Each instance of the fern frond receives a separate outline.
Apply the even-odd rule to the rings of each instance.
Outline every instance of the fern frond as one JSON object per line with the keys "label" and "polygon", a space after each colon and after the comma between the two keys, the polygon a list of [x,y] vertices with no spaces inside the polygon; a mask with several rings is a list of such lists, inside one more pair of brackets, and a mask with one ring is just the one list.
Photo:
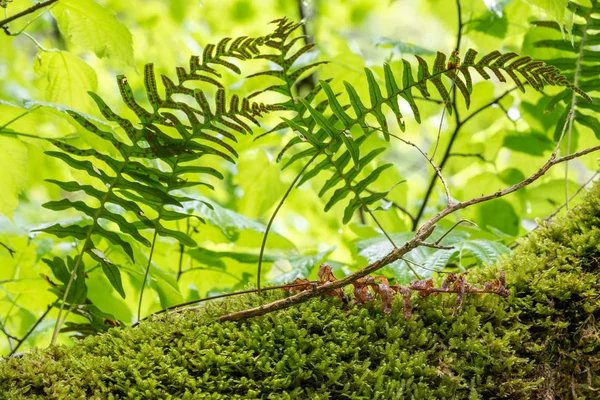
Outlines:
{"label": "fern frond", "polygon": [[[196,242],[185,233],[168,228],[167,223],[188,218],[189,214],[180,211],[184,202],[193,200],[180,194],[181,189],[202,185],[212,188],[204,179],[209,176],[220,180],[223,176],[217,169],[197,164],[205,155],[233,163],[238,155],[230,142],[237,142],[237,135],[252,133],[251,125],[259,126],[259,117],[283,107],[276,105],[267,105],[234,95],[228,96],[219,81],[218,65],[240,74],[240,69],[230,59],[247,60],[260,54],[259,47],[272,39],[272,34],[259,38],[222,39],[217,45],[206,45],[202,57],[191,56],[189,71],[182,67],[177,67],[177,85],[167,76],[161,76],[166,96],[160,97],[152,63],[144,68],[144,85],[151,110],[146,109],[136,99],[126,77],[122,75],[117,76],[117,83],[124,103],[139,120],[135,123],[117,114],[96,94],[90,93],[105,119],[115,123],[127,135],[124,140],[98,126],[83,115],[71,110],[66,112],[85,129],[111,145],[115,155],[89,148],[83,149],[59,140],[50,140],[60,151],[48,151],[47,154],[61,160],[74,169],[85,172],[98,183],[93,185],[85,185],[75,181],[67,182],[53,180],[49,181],[67,192],[84,192],[84,200],[65,199],[46,203],[44,207],[54,210],[74,210],[84,215],[85,220],[77,224],[63,226],[56,224],[41,231],[63,238],[74,238],[84,242],[79,255],[70,271],[70,278],[64,290],[63,305],[71,299],[69,293],[83,265],[83,258],[85,254],[98,263],[119,294],[125,296],[121,283],[120,269],[97,249],[98,240],[103,239],[120,248],[134,262],[134,253],[131,241],[153,249],[157,236],[170,237],[185,246],[196,247]],[[204,91],[187,87],[189,81],[203,81],[215,85],[214,105],[209,101],[210,95]],[[151,242],[144,233],[149,230],[155,234]],[[150,167],[160,160],[167,168]],[[188,96],[180,101],[181,95]]]}
{"label": "fern frond", "polygon": [[[600,24],[594,15],[600,12],[600,4],[594,0],[589,7],[583,6],[571,1],[568,5],[568,9],[582,19],[583,23],[574,23],[572,31],[573,43],[567,40],[541,40],[532,44],[536,47],[543,48],[551,48],[563,51],[566,56],[559,58],[545,60],[545,63],[554,66],[563,70],[566,77],[571,80],[585,92],[592,92],[600,90],[600,86],[598,82],[600,54],[598,47],[600,43],[600,37],[597,33]],[[562,127],[572,107],[575,111],[573,121],[579,125],[584,126],[592,130],[596,137],[600,139],[600,125],[593,113],[600,112],[600,97],[591,97],[578,91],[574,93],[568,90],[564,91],[552,98],[548,104],[546,110],[551,112],[559,102],[565,103],[566,109],[556,125],[555,140],[560,137]],[[557,23],[552,21],[536,21],[532,23],[534,27],[556,30],[562,32],[561,26]],[[584,98],[587,102],[579,102],[575,93]]]}
{"label": "fern frond", "polygon": [[[353,196],[345,208],[344,223],[349,221],[354,211],[361,206],[366,207],[386,196],[388,192],[379,192],[363,195],[373,181],[372,176],[377,176],[391,165],[387,164],[378,167],[368,176],[359,173],[372,161],[370,155],[360,158],[360,147],[371,130],[365,119],[370,116],[378,123],[376,130],[382,132],[385,139],[389,140],[389,126],[383,110],[384,105],[393,113],[401,130],[405,130],[405,123],[398,104],[400,98],[410,106],[415,120],[420,123],[420,113],[412,92],[414,88],[424,97],[430,97],[428,86],[430,81],[443,101],[449,113],[453,112],[450,94],[450,84],[456,85],[458,96],[463,97],[467,108],[470,106],[470,98],[473,87],[471,72],[472,68],[485,80],[491,79],[488,70],[501,82],[507,81],[504,74],[508,75],[521,90],[525,90],[524,81],[537,90],[542,90],[547,85],[560,85],[586,96],[580,89],[571,84],[559,69],[528,57],[520,57],[515,53],[502,53],[495,51],[477,59],[477,51],[470,49],[466,53],[462,64],[446,63],[447,57],[438,51],[432,70],[424,59],[417,56],[419,67],[415,78],[411,64],[404,59],[401,83],[388,64],[384,64],[385,95],[373,72],[368,67],[365,71],[368,86],[370,104],[366,105],[352,85],[344,81],[345,91],[351,104],[345,106],[338,100],[338,95],[328,82],[320,82],[320,86],[328,99],[315,108],[300,98],[296,118],[284,121],[301,137],[292,138],[282,151],[286,151],[305,142],[311,147],[293,155],[284,166],[323,154],[324,159],[311,169],[307,169],[298,184],[302,184],[324,171],[334,171],[332,175],[318,195],[323,196],[328,190],[341,182],[342,186],[336,190],[325,206],[326,211],[352,192]],[[362,135],[357,138],[352,138],[351,131],[356,124],[362,129]],[[346,168],[351,158],[354,169]],[[332,114],[326,116],[327,107]],[[343,149],[338,157],[333,155]]]}

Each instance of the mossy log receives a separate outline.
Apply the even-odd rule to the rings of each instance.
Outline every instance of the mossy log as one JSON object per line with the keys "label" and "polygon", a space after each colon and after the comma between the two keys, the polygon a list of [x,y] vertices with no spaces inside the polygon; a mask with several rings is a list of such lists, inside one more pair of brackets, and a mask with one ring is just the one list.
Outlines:
{"label": "mossy log", "polygon": [[534,231],[509,256],[493,266],[469,274],[470,283],[494,279],[504,270],[511,295],[507,298],[491,295],[467,295],[462,308],[453,316],[454,295],[413,297],[414,312],[410,320],[404,320],[400,295],[390,315],[382,313],[380,304],[352,307],[345,312],[337,299],[314,300],[287,310],[240,322],[215,323],[215,316],[256,305],[257,297],[250,296],[211,304],[202,311],[177,314],[146,321],[134,328],[113,329],[105,334],[88,338],[70,347],[60,346],[39,350],[0,362],[0,398],[30,398],[57,399],[95,398],[268,399],[325,399],[332,398],[375,399],[415,399],[570,398],[587,399],[600,398],[600,187],[598,183],[586,196],[582,204],[567,215]]}

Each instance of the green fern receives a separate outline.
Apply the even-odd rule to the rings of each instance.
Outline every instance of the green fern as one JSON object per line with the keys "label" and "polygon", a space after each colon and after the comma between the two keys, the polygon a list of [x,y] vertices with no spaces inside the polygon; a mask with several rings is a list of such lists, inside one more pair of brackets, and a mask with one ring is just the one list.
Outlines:
{"label": "green fern", "polygon": [[[416,79],[413,73],[411,64],[404,59],[401,84],[388,64],[384,65],[385,93],[378,83],[372,70],[365,69],[371,104],[365,105],[353,86],[344,82],[350,105],[341,104],[337,95],[328,82],[322,81],[316,91],[322,89],[327,97],[326,101],[313,108],[308,101],[301,99],[296,103],[297,118],[283,121],[299,136],[290,140],[278,157],[296,145],[307,143],[310,147],[295,154],[289,159],[284,168],[296,162],[310,163],[318,157],[323,158],[311,169],[306,169],[298,184],[306,182],[322,172],[332,170],[332,174],[318,193],[322,198],[332,189],[342,184],[329,198],[325,207],[325,212],[351,194],[351,198],[345,208],[343,223],[349,222],[356,210],[362,207],[367,213],[372,205],[386,196],[388,191],[371,191],[369,187],[390,164],[381,165],[369,174],[360,173],[387,148],[383,147],[372,150],[361,158],[361,146],[375,129],[381,132],[387,141],[390,137],[390,130],[383,109],[384,104],[394,114],[401,130],[405,130],[405,123],[398,104],[400,98],[408,103],[417,122],[421,122],[419,109],[413,95],[413,88],[426,98],[431,97],[427,83],[431,82],[442,99],[448,112],[453,112],[449,85],[454,85],[468,108],[473,87],[470,69],[474,69],[485,80],[491,79],[488,70],[502,82],[506,82],[505,73],[524,92],[526,83],[539,92],[547,85],[561,85],[589,99],[583,91],[571,84],[558,68],[527,57],[520,57],[515,53],[491,52],[476,61],[477,52],[471,49],[466,52],[462,65],[446,64],[446,55],[438,52],[431,71],[424,58],[416,56],[419,64]],[[362,129],[362,135],[353,138],[351,131],[356,124]],[[372,127],[366,121],[366,117],[373,117],[378,126]],[[331,115],[325,115],[328,107]],[[354,167],[348,167],[351,159]],[[448,77],[447,83],[442,79]]]}
{"label": "green fern", "polygon": [[[596,0],[592,0],[589,7],[582,6],[572,1],[568,3],[568,9],[584,21],[573,25],[571,34],[574,42],[566,40],[541,40],[534,43],[534,47],[545,48],[551,48],[563,51],[568,54],[564,57],[546,60],[547,64],[560,68],[568,79],[572,81],[585,92],[592,92],[600,90],[600,86],[598,82],[600,54],[598,47],[600,40],[597,31],[600,27],[600,21],[592,15],[600,13],[600,3]],[[592,130],[596,137],[600,139],[600,124],[593,113],[600,112],[600,98],[584,96],[587,102],[579,102],[575,94],[568,90],[564,90],[552,98],[548,104],[546,110],[551,112],[559,102],[565,103],[566,109],[556,126],[555,139],[560,137],[562,127],[572,107],[575,111],[573,121]],[[558,23],[550,21],[536,21],[532,23],[536,27],[562,31],[561,27]]]}
{"label": "green fern", "polygon": [[[44,207],[54,210],[75,210],[88,217],[83,222],[64,226],[57,224],[40,230],[61,238],[72,238],[84,242],[77,259],[70,259],[67,280],[60,279],[64,285],[55,289],[62,298],[61,311],[65,304],[81,304],[86,299],[84,294],[75,297],[69,292],[85,284],[85,279],[78,279],[84,272],[84,254],[98,263],[117,292],[125,298],[119,267],[107,258],[96,246],[101,238],[120,248],[134,263],[134,251],[128,239],[151,248],[144,283],[147,277],[157,236],[174,238],[183,245],[195,247],[197,243],[185,233],[167,228],[166,223],[185,219],[191,216],[180,211],[183,202],[193,199],[174,192],[198,185],[211,186],[205,182],[187,180],[193,176],[211,176],[218,179],[224,178],[217,169],[198,165],[197,161],[204,156],[211,155],[233,163],[238,154],[227,141],[236,142],[236,135],[251,133],[250,123],[258,125],[258,118],[281,107],[258,103],[233,95],[227,100],[226,92],[218,80],[220,74],[214,67],[219,65],[237,73],[242,71],[227,59],[247,60],[259,54],[259,46],[271,39],[270,35],[258,38],[223,39],[216,45],[207,45],[201,58],[192,56],[188,72],[182,67],[177,68],[178,84],[162,75],[165,97],[160,98],[152,64],[147,64],[144,71],[144,84],[152,111],[145,110],[135,99],[126,77],[119,74],[117,81],[123,101],[139,120],[136,124],[118,115],[96,94],[90,93],[104,117],[109,121],[114,122],[126,133],[128,141],[124,141],[107,131],[101,129],[83,115],[73,111],[68,111],[72,118],[87,130],[111,144],[120,157],[116,157],[91,149],[81,149],[59,140],[50,141],[62,151],[49,151],[45,153],[98,180],[103,189],[74,182],[49,181],[68,192],[83,192],[88,196],[84,202],[67,199],[47,202]],[[216,87],[215,105],[212,109],[204,91],[185,87],[188,81],[204,81]],[[46,262],[63,277],[66,270],[62,260],[55,258]],[[197,107],[172,99],[175,94],[190,96],[197,103]],[[159,160],[170,168],[165,170],[149,166]],[[123,214],[113,211],[109,205],[119,206],[124,210]],[[154,233],[153,240],[149,240],[142,232],[148,230]],[[187,121],[182,121],[171,110],[175,110],[186,117]],[[110,223],[114,224],[127,239],[113,230]]]}

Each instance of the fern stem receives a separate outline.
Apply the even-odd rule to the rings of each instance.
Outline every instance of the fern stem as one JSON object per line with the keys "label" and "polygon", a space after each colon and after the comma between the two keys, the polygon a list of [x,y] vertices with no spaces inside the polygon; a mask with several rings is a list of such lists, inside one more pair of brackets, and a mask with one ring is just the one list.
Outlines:
{"label": "fern stem", "polygon": [[266,242],[274,220],[285,201],[295,186],[298,181],[302,176],[304,172],[320,154],[318,151],[304,166],[294,179],[280,200],[270,218],[267,224],[263,237],[261,244],[257,269],[257,290],[260,295],[261,291],[261,279],[262,265],[264,253],[266,246]]}
{"label": "fern stem", "polygon": [[64,321],[61,321],[62,312],[72,285],[77,275],[78,271],[83,259],[84,253],[88,250],[88,246],[91,241],[91,237],[105,208],[106,203],[110,197],[116,184],[122,176],[122,172],[129,159],[129,154],[123,156],[124,160],[119,169],[115,171],[116,175],[114,179],[109,183],[107,191],[100,201],[99,207],[94,215],[92,224],[90,225],[85,237],[83,246],[78,255],[77,260],[70,275],[69,280],[66,286],[59,310],[50,345],[55,344],[61,327]]}
{"label": "fern stem", "polygon": [[[137,319],[139,320],[141,316],[141,311],[143,295],[147,280],[149,273],[150,268],[153,254],[158,235],[158,231],[155,229],[154,231],[152,243],[145,272],[144,278],[142,283],[138,305]],[[157,222],[160,218],[160,213],[157,220]]]}

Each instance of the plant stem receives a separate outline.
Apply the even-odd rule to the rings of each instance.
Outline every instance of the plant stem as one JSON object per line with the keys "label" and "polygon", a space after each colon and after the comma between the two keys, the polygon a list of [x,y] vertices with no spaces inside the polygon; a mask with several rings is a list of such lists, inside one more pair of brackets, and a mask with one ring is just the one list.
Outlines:
{"label": "plant stem", "polygon": [[[154,231],[152,243],[150,253],[148,257],[148,261],[145,272],[143,282],[141,288],[138,304],[137,320],[139,320],[141,316],[141,311],[143,295],[150,269],[152,258],[158,234],[158,230],[156,228]],[[157,218],[157,222],[160,218],[160,214]]]}

